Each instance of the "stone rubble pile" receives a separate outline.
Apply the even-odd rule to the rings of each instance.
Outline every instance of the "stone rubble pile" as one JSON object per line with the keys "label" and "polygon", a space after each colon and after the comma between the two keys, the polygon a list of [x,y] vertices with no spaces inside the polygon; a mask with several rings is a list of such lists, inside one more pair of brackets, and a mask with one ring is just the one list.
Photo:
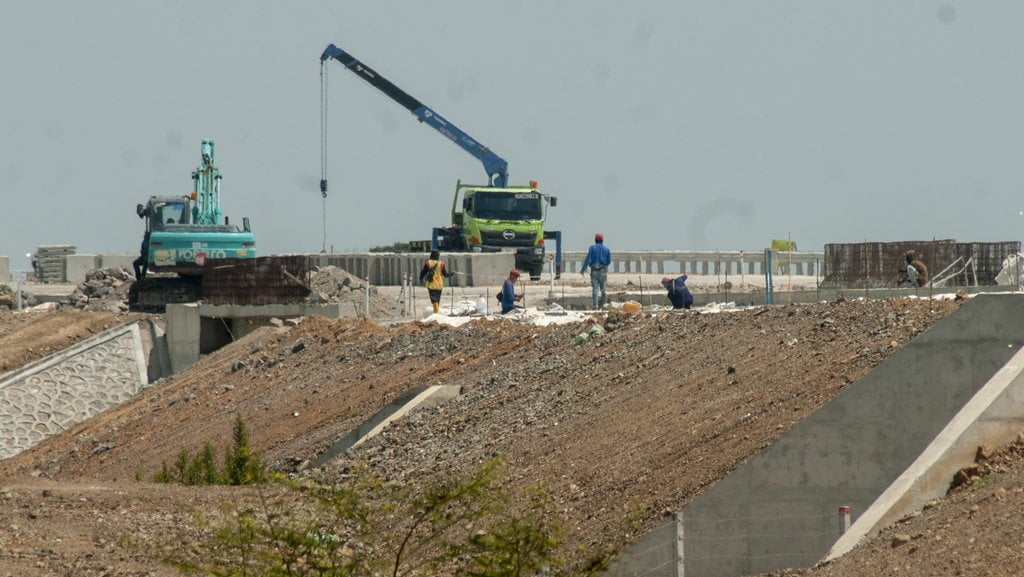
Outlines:
{"label": "stone rubble pile", "polygon": [[[377,287],[371,285],[367,294],[367,283],[362,279],[336,266],[331,265],[317,268],[310,276],[310,286],[312,293],[308,300],[312,302],[323,302],[351,304],[360,316],[366,315],[367,298],[369,302],[369,315],[376,319],[388,319],[394,316],[396,308],[395,299],[381,294]],[[427,299],[424,291],[423,298]]]}
{"label": "stone rubble pile", "polygon": [[[13,310],[17,308],[17,291],[6,284],[0,283],[0,309],[8,309]],[[37,304],[35,297],[28,293],[21,291],[21,303],[22,307],[30,307]]]}
{"label": "stone rubble pile", "polygon": [[78,284],[69,299],[71,306],[78,309],[96,311],[128,312],[127,296],[128,290],[134,280],[133,273],[122,267],[97,269],[88,272],[84,281]]}

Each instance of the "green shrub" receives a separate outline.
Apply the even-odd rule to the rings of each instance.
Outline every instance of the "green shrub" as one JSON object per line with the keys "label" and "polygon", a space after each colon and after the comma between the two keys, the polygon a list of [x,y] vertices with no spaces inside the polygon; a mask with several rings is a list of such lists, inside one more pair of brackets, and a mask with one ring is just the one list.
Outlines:
{"label": "green shrub", "polygon": [[260,457],[249,448],[248,433],[241,416],[236,416],[233,434],[233,447],[225,452],[224,471],[218,471],[216,464],[216,450],[210,442],[205,443],[203,449],[193,456],[187,448],[182,448],[176,458],[173,468],[169,467],[165,460],[160,471],[154,475],[154,482],[163,483],[179,483],[187,485],[215,485],[219,484],[244,485],[261,483],[267,480],[268,474]]}
{"label": "green shrub", "polygon": [[406,484],[385,483],[360,470],[352,474],[343,486],[287,482],[260,485],[261,510],[240,509],[226,515],[216,543],[208,546],[219,552],[193,561],[173,561],[179,568],[211,575],[348,577],[462,575],[473,577],[522,577],[544,571],[555,563],[556,529],[547,519],[548,499],[540,491],[529,497],[526,514],[516,514],[509,505],[515,500],[498,482],[503,463],[498,459],[485,464],[467,479],[438,482],[419,491]]}
{"label": "green shrub", "polygon": [[236,485],[244,485],[260,483],[265,481],[267,477],[266,471],[260,457],[252,452],[248,443],[248,435],[245,425],[240,416],[237,416],[233,433],[234,448],[227,456],[225,460],[225,472],[227,484]]}

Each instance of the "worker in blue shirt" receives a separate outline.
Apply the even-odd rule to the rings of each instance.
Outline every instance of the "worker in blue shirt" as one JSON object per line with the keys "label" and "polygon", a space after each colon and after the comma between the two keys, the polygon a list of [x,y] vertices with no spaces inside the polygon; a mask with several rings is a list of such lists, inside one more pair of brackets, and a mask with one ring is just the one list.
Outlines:
{"label": "worker in blue shirt", "polygon": [[667,295],[674,309],[690,309],[694,299],[685,282],[689,276],[684,274],[674,279],[666,277],[662,279],[662,284],[668,291]]}
{"label": "worker in blue shirt", "polygon": [[603,234],[597,233],[594,240],[594,244],[589,247],[588,252],[580,271],[581,275],[585,274],[589,266],[592,289],[592,298],[593,308],[596,309],[607,304],[607,295],[606,291],[607,281],[607,272],[611,262],[611,253],[609,248],[605,246]]}
{"label": "worker in blue shirt", "polygon": [[522,300],[523,294],[515,294],[515,284],[518,280],[520,276],[520,270],[512,269],[509,274],[508,278],[504,282],[499,297],[502,307],[501,313],[504,315],[516,308],[516,303]]}

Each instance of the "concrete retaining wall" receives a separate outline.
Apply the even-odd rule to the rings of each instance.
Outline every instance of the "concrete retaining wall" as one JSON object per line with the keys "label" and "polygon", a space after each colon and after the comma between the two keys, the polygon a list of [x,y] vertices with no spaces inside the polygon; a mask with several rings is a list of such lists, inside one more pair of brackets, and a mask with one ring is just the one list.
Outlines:
{"label": "concrete retaining wall", "polygon": [[[645,536],[616,561],[608,576],[720,577],[759,574],[791,567],[809,567],[823,558],[839,537],[839,506],[851,506],[854,520],[867,511],[885,491],[912,468],[958,415],[972,415],[964,426],[975,431],[959,450],[941,451],[945,456],[928,460],[932,465],[911,474],[916,480],[933,471],[938,483],[913,489],[913,498],[887,506],[884,514],[871,514],[876,520],[898,518],[926,499],[941,494],[956,470],[973,462],[973,444],[1005,445],[1024,424],[1023,358],[1015,357],[1024,346],[1024,294],[982,294],[901,349],[754,458],[686,506],[673,521]],[[1004,367],[1010,371],[998,377],[1001,393],[986,401],[973,400]],[[970,403],[988,408],[963,412]],[[872,521],[862,536],[880,525]]]}
{"label": "concrete retaining wall", "polygon": [[1024,349],[1021,349],[964,407],[939,434],[918,458],[856,521],[832,547],[827,558],[835,558],[848,552],[864,538],[874,536],[882,529],[895,523],[909,511],[919,510],[929,501],[945,494],[954,475],[967,464],[974,462],[979,446],[986,445],[995,448],[1010,443],[1024,430]]}
{"label": "concrete retaining wall", "polygon": [[56,354],[0,378],[0,459],[11,457],[72,426],[118,405],[138,393],[148,383],[146,354],[139,325],[133,323],[111,329]]}

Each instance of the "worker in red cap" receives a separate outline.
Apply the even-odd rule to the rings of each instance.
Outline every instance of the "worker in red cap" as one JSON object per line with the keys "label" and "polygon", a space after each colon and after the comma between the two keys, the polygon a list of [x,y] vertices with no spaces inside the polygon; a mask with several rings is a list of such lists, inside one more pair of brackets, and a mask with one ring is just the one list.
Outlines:
{"label": "worker in red cap", "polygon": [[516,308],[516,303],[522,300],[523,294],[515,294],[515,284],[518,280],[521,272],[516,269],[510,270],[508,278],[504,281],[501,292],[499,296],[502,308],[501,313],[506,314]]}
{"label": "worker in red cap", "polygon": [[594,244],[589,247],[588,252],[580,271],[581,275],[585,274],[589,267],[592,289],[592,300],[593,308],[597,309],[607,304],[607,272],[611,262],[611,253],[609,248],[604,245],[604,235],[598,232],[594,239]]}

